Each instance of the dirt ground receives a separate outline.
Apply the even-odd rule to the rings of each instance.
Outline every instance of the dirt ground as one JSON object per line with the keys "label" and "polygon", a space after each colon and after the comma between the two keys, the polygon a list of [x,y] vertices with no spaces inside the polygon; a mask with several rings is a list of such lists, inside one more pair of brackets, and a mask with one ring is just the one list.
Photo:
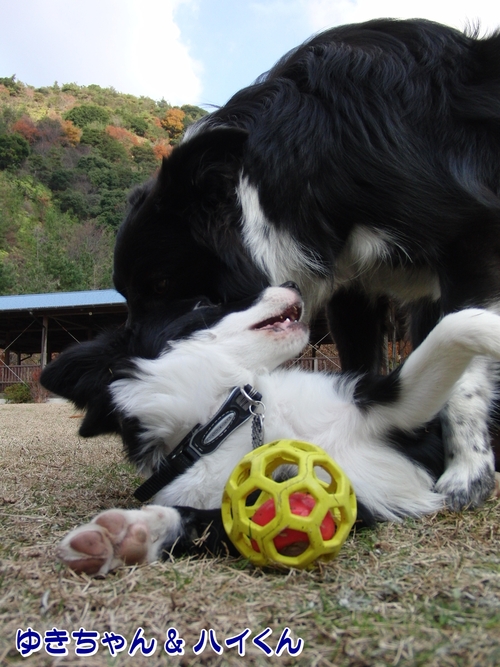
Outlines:
{"label": "dirt ground", "polygon": [[[386,667],[390,665],[471,667],[500,665],[500,501],[491,499],[480,511],[451,514],[446,512],[418,521],[382,525],[349,538],[336,560],[309,571],[277,571],[256,569],[244,560],[184,559],[138,567],[125,567],[100,580],[74,574],[55,559],[55,546],[66,532],[109,506],[136,507],[132,493],[139,480],[130,466],[124,462],[119,441],[113,436],[84,440],[77,436],[79,417],[68,404],[0,405],[0,665],[25,664],[31,667],[54,665],[230,665],[281,665],[357,667]],[[76,653],[83,639],[83,631],[99,633],[96,653],[82,657]],[[58,644],[50,641],[58,631],[65,631],[71,642]],[[280,657],[266,654],[262,642],[275,652],[281,642],[284,649]],[[152,640],[158,641],[154,653],[145,656]],[[67,655],[53,654],[57,650],[67,650]],[[21,657],[23,647],[32,654]]]}

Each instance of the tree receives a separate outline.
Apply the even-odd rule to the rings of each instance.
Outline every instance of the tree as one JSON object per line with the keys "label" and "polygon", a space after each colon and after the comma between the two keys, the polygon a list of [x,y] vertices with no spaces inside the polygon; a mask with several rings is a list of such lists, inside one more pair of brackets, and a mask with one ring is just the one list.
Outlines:
{"label": "tree", "polygon": [[32,119],[28,115],[24,115],[13,124],[11,130],[14,132],[19,134],[27,140],[31,145],[40,137],[40,133]]}
{"label": "tree", "polygon": [[101,195],[100,206],[100,212],[97,218],[98,222],[113,228],[117,228],[123,220],[125,215],[127,199],[125,191],[117,190],[103,190]]}
{"label": "tree", "polygon": [[7,252],[3,251],[0,251],[0,294],[7,294],[11,291],[14,286],[15,282],[15,278],[13,270],[8,261],[9,257]]}
{"label": "tree", "polygon": [[167,130],[173,142],[177,142],[183,134],[185,128],[183,122],[186,114],[182,109],[175,107],[168,110],[161,122],[162,127]]}
{"label": "tree", "polygon": [[58,168],[53,171],[48,181],[48,185],[51,190],[56,192],[65,190],[71,185],[72,179],[72,174],[70,170],[62,168]]}
{"label": "tree", "polygon": [[37,123],[37,129],[39,134],[39,138],[36,142],[36,151],[46,154],[51,152],[56,146],[58,147],[62,144],[65,137],[60,120],[46,116]]}
{"label": "tree", "polygon": [[137,136],[133,133],[123,128],[111,125],[106,126],[106,132],[109,136],[122,144],[127,148],[131,148],[133,146],[137,146],[141,143]]}
{"label": "tree", "polygon": [[184,127],[186,128],[190,125],[209,113],[197,106],[191,105],[186,104],[186,105],[181,106],[181,110],[185,112],[185,118],[183,119]]}
{"label": "tree", "polygon": [[148,176],[154,172],[159,166],[157,157],[153,148],[149,145],[144,144],[144,145],[135,146],[131,152],[135,162],[143,173]]}
{"label": "tree", "polygon": [[12,75],[11,77],[0,77],[0,85],[4,86],[8,89],[11,96],[16,96],[20,94],[22,89],[22,85],[18,82],[16,82],[16,75]]}
{"label": "tree", "polygon": [[125,122],[136,135],[143,137],[145,136],[148,129],[148,124],[145,118],[140,116],[134,115],[124,115],[123,118]]}
{"label": "tree", "polygon": [[60,210],[64,212],[68,211],[77,216],[80,220],[84,220],[89,216],[90,210],[88,199],[83,193],[76,191],[67,189],[57,193],[57,200]]}
{"label": "tree", "polygon": [[170,155],[173,149],[173,147],[169,144],[168,140],[159,140],[153,145],[153,149],[156,159],[159,160]]}
{"label": "tree", "polygon": [[0,169],[15,169],[19,167],[29,155],[30,151],[29,144],[23,137],[18,134],[4,134],[0,136]]}
{"label": "tree", "polygon": [[82,130],[76,126],[71,120],[62,120],[61,126],[66,137],[67,137],[68,143],[74,146],[79,145],[82,133]]}
{"label": "tree", "polygon": [[104,125],[108,124],[110,120],[110,113],[102,107],[91,104],[83,104],[79,106],[76,106],[65,114],[65,120],[70,120],[77,126],[83,129],[84,128],[92,123],[98,123]]}
{"label": "tree", "polygon": [[95,147],[104,158],[112,162],[117,162],[128,159],[127,151],[122,144],[109,135],[106,131],[91,127],[85,127],[82,134],[81,141],[82,144],[87,144]]}

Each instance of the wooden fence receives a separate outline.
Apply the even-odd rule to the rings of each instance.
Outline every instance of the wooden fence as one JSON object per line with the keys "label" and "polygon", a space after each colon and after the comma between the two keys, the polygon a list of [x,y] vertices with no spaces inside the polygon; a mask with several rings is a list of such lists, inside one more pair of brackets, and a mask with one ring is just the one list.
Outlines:
{"label": "wooden fence", "polygon": [[[38,380],[41,366],[36,364],[28,365],[13,365],[7,366],[0,362],[0,393],[7,387],[14,384],[23,383],[30,384]],[[334,372],[340,370],[340,365],[338,357],[331,358],[320,355],[313,357],[309,356],[291,360],[285,364],[288,367],[299,367],[313,371],[327,371]]]}
{"label": "wooden fence", "polygon": [[29,384],[35,382],[39,377],[41,366],[36,364],[26,365],[13,365],[7,366],[0,362],[0,392],[2,392],[6,387],[14,384],[23,383]]}
{"label": "wooden fence", "polygon": [[297,367],[312,371],[321,371],[338,372],[341,370],[339,358],[337,357],[328,357],[321,355],[315,356],[317,357],[306,356],[291,360],[283,365],[288,368]]}
{"label": "wooden fence", "polygon": [[[42,366],[36,364],[24,365],[13,365],[7,366],[0,361],[0,393],[4,390],[6,386],[19,383],[24,383],[29,384],[35,382],[38,378]],[[312,371],[318,371],[339,372],[341,369],[339,358],[336,353],[329,350],[327,354],[319,352],[314,356],[304,356],[291,360],[284,365],[289,368],[294,367],[298,367]],[[398,347],[398,358],[403,358],[407,356],[408,352],[404,353],[401,348],[401,357],[399,357],[400,352]],[[389,359],[393,356],[390,353]],[[388,352],[392,352],[391,347]]]}

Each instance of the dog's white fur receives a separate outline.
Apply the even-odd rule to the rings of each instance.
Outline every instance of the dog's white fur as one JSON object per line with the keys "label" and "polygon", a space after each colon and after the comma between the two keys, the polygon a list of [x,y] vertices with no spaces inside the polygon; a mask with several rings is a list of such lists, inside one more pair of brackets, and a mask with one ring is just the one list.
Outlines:
{"label": "dog's white fur", "polygon": [[[262,394],[265,407],[265,438],[267,442],[286,438],[310,441],[324,448],[346,472],[360,501],[379,519],[395,519],[405,515],[416,516],[435,511],[443,505],[444,497],[434,490],[434,480],[423,468],[389,445],[388,434],[394,429],[412,431],[432,419],[445,404],[455,386],[476,356],[481,355],[500,360],[500,317],[486,310],[470,309],[446,316],[407,360],[400,373],[400,394],[395,402],[362,407],[355,402],[353,396],[358,378],[278,368],[282,363],[298,354],[308,341],[308,328],[300,321],[259,328],[254,326],[303,302],[295,290],[286,288],[268,288],[255,305],[247,310],[231,313],[210,329],[199,331],[187,339],[172,343],[171,348],[156,360],[137,359],[134,377],[116,381],[110,386],[116,408],[126,416],[138,419],[143,431],[143,472],[148,475],[163,456],[171,451],[196,423],[205,423],[213,416],[234,386],[251,385]],[[233,467],[252,447],[250,425],[248,421],[227,438],[217,451],[197,461],[194,466],[156,495],[155,506],[186,505],[202,509],[219,508],[224,486]],[[152,547],[152,538],[148,536],[143,561],[157,558],[164,537],[178,529],[174,516],[159,510],[152,513],[122,511],[122,522],[133,527],[139,521],[151,535],[149,516],[154,516],[157,550]],[[107,531],[99,523],[101,519],[68,535],[61,547],[61,555],[67,562],[83,556],[75,547],[74,538],[92,530]],[[101,572],[107,571],[117,563],[110,556]],[[156,524],[165,513],[163,532]],[[116,539],[107,550],[116,554]]]}

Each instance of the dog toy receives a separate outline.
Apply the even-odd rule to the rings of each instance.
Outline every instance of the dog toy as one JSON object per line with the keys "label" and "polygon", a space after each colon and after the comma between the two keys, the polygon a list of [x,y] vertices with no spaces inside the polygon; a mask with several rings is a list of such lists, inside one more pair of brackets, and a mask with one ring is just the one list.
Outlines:
{"label": "dog toy", "polygon": [[320,448],[309,443],[291,440],[280,440],[254,449],[243,458],[233,471],[225,487],[222,503],[222,518],[226,532],[241,554],[257,566],[279,564],[304,569],[317,560],[327,561],[335,557],[346,539],[356,519],[356,499],[348,478],[338,465]]}

